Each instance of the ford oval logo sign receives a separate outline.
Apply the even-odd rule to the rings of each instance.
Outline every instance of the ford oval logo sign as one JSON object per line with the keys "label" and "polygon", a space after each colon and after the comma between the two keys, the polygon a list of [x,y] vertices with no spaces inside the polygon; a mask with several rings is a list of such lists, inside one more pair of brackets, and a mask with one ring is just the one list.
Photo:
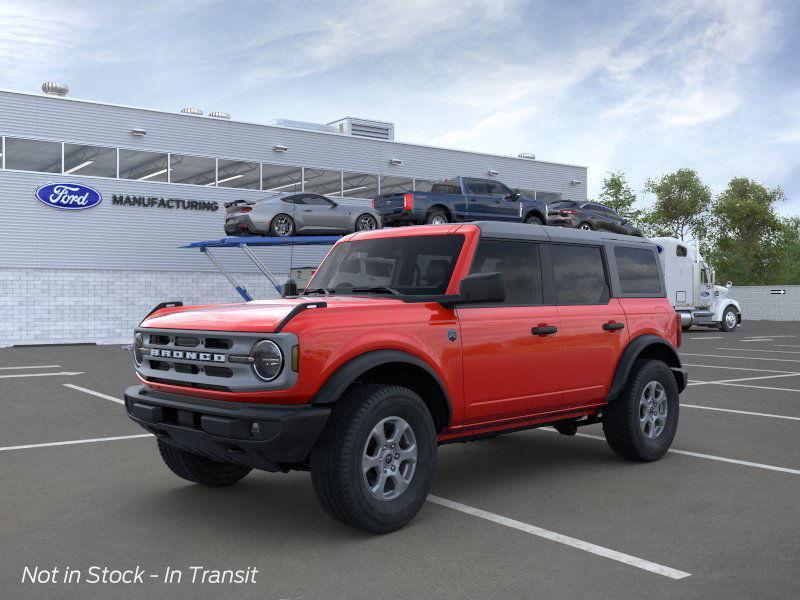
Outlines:
{"label": "ford oval logo sign", "polygon": [[102,201],[102,195],[97,191],[90,187],[79,184],[69,183],[57,183],[44,185],[37,188],[35,195],[38,200],[44,204],[56,208],[66,210],[80,210],[94,207]]}

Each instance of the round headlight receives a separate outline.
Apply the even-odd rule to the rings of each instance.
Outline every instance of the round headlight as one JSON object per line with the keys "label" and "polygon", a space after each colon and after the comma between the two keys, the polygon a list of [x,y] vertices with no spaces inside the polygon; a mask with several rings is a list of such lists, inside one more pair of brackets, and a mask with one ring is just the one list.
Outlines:
{"label": "round headlight", "polygon": [[140,367],[142,366],[143,358],[142,352],[143,344],[143,337],[141,333],[136,333],[134,339],[133,349],[135,364]]}
{"label": "round headlight", "polygon": [[252,354],[254,361],[252,366],[256,375],[261,379],[265,381],[271,381],[279,376],[283,368],[284,358],[280,348],[273,342],[269,340],[262,340],[253,347]]}

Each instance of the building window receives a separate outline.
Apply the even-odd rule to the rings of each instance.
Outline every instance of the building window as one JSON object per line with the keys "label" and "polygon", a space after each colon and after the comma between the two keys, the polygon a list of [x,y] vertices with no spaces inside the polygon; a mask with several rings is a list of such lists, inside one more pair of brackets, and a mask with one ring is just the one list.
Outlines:
{"label": "building window", "polygon": [[341,171],[337,171],[309,168],[304,168],[304,191],[324,195],[341,196]]}
{"label": "building window", "polygon": [[143,180],[155,182],[168,182],[168,155],[163,153],[141,151],[121,149],[119,152],[119,177],[124,179],[139,180]]}
{"label": "building window", "polygon": [[62,143],[5,137],[5,169],[33,171],[49,173],[62,173]]}
{"label": "building window", "polygon": [[436,181],[435,180],[421,179],[414,179],[414,191],[423,192],[430,192],[433,186]]}
{"label": "building window", "polygon": [[267,164],[262,164],[262,190],[270,192],[298,192],[302,191],[302,169],[298,167]]}
{"label": "building window", "polygon": [[260,185],[260,167],[259,163],[228,160],[219,159],[218,164],[218,173],[217,186],[222,187],[252,189],[258,190]]}
{"label": "building window", "polygon": [[343,172],[343,187],[342,196],[352,198],[375,198],[378,194],[378,177],[375,175],[354,173],[350,172]]}
{"label": "building window", "polygon": [[537,192],[527,191],[522,191],[521,189],[521,193],[531,198],[534,198],[543,202],[548,205],[552,204],[551,203],[560,201],[562,198],[561,194],[557,193],[549,192],[535,191]]}
{"label": "building window", "polygon": [[382,195],[387,194],[400,194],[413,191],[413,179],[411,178],[392,176],[382,176],[380,179],[380,192]]}
{"label": "building window", "polygon": [[117,174],[117,152],[116,148],[70,144],[66,143],[64,147],[64,174],[71,174],[115,178]]}
{"label": "building window", "polygon": [[216,160],[212,158],[200,157],[176,154],[170,154],[170,183],[176,183],[211,186],[215,184],[216,168]]}

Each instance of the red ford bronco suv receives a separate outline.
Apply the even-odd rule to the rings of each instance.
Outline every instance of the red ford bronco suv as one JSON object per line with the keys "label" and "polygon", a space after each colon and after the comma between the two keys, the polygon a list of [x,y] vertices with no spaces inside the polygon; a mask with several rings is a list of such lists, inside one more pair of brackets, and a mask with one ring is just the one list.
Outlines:
{"label": "red ford bronco suv", "polygon": [[188,481],[217,486],[234,484],[254,468],[269,471],[310,470],[314,490],[326,513],[342,523],[382,534],[400,528],[418,512],[432,485],[439,444],[477,439],[547,424],[569,436],[580,426],[601,422],[610,448],[620,456],[641,461],[658,460],[670,447],[678,422],[678,397],[688,381],[676,352],[681,340],[680,320],[667,298],[655,246],[640,237],[510,223],[480,222],[360,232],[340,239],[300,296],[230,305],[160,308],[147,316],[135,333],[134,356],[140,384],[125,391],[125,405],[130,417],[156,436],[161,458],[174,473]]}

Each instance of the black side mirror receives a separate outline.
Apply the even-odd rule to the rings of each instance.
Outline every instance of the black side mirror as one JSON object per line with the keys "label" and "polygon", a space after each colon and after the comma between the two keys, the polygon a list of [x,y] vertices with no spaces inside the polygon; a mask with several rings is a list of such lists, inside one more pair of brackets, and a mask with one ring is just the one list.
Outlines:
{"label": "black side mirror", "polygon": [[283,285],[281,291],[281,297],[285,298],[298,295],[298,288],[297,284],[294,280],[290,278]]}
{"label": "black side mirror", "polygon": [[499,272],[491,272],[489,273],[477,273],[471,274],[462,279],[460,287],[460,293],[463,298],[463,303],[467,303],[472,304],[502,302],[505,300],[505,286],[503,274]]}
{"label": "black side mirror", "polygon": [[331,201],[330,209],[331,208],[336,208],[338,205],[338,203],[334,201]]}

